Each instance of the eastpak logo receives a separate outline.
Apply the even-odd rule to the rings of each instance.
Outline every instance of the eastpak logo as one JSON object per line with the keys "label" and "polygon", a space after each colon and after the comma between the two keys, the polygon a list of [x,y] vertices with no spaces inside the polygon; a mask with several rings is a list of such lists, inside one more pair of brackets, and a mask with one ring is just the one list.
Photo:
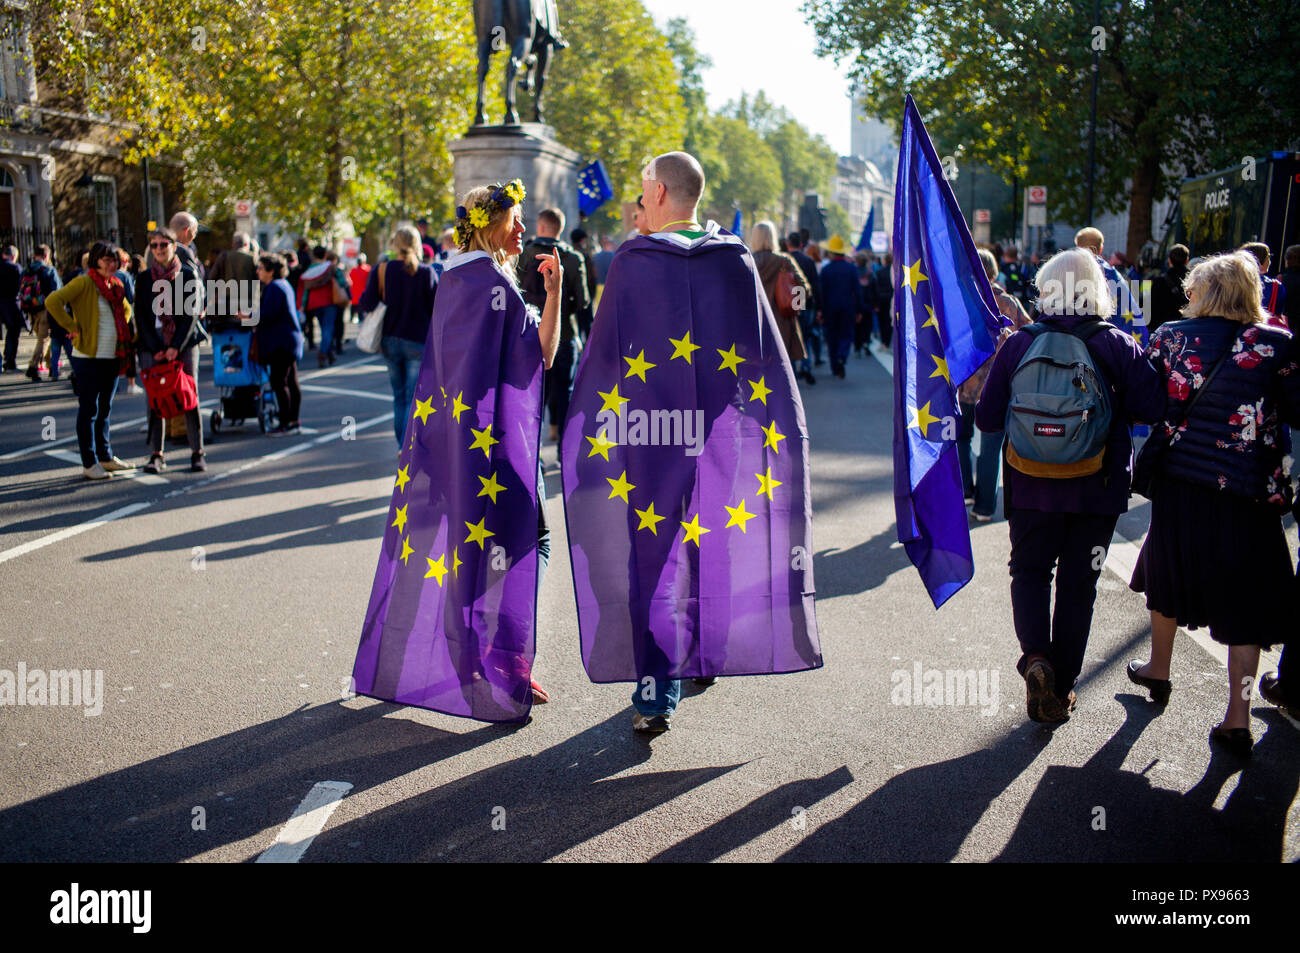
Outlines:
{"label": "eastpak logo", "polygon": [[1061,424],[1041,423],[1034,424],[1034,432],[1036,436],[1059,437],[1064,436],[1065,432],[1065,426]]}

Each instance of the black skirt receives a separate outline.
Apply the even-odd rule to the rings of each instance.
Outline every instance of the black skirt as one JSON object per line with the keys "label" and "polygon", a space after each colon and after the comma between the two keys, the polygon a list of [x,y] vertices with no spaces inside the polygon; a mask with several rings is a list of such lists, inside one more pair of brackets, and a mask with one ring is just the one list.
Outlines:
{"label": "black skirt", "polygon": [[1134,572],[1131,589],[1146,593],[1146,608],[1175,619],[1184,628],[1210,627],[1214,640],[1227,645],[1259,645],[1265,647],[1285,640],[1295,601],[1296,585],[1289,549],[1282,526],[1283,511],[1274,506],[1182,480],[1161,477],[1154,488],[1150,528]]}

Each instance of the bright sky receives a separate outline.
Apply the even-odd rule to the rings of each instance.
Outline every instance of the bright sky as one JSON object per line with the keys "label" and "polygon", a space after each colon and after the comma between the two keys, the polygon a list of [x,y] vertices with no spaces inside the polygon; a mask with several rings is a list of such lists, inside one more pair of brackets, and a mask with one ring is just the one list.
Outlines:
{"label": "bright sky", "polygon": [[836,68],[833,60],[815,57],[815,33],[801,16],[799,0],[644,0],[645,6],[662,29],[672,17],[686,17],[695,33],[698,51],[712,59],[714,66],[703,75],[710,108],[717,109],[745,92],[765,91],[769,99],[785,108],[808,129],[824,136],[839,155],[849,153],[851,113],[845,69]]}

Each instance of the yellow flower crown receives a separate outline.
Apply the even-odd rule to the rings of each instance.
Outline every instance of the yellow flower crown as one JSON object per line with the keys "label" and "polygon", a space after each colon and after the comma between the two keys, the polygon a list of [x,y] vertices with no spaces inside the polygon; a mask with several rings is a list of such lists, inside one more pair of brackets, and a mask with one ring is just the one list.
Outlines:
{"label": "yellow flower crown", "polygon": [[503,185],[499,183],[492,186],[492,190],[487,198],[468,210],[463,206],[456,207],[456,232],[458,244],[467,248],[470,238],[475,230],[488,226],[494,213],[506,210],[523,201],[526,195],[525,187],[519,178]]}

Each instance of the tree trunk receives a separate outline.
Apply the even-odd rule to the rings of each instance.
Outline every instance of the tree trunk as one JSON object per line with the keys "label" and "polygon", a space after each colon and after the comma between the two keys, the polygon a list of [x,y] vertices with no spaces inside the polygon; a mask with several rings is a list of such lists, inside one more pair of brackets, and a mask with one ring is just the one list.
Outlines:
{"label": "tree trunk", "polygon": [[1136,263],[1142,248],[1152,237],[1152,219],[1156,185],[1160,170],[1160,148],[1153,135],[1139,128],[1139,147],[1130,190],[1129,219],[1125,253],[1130,260]]}

